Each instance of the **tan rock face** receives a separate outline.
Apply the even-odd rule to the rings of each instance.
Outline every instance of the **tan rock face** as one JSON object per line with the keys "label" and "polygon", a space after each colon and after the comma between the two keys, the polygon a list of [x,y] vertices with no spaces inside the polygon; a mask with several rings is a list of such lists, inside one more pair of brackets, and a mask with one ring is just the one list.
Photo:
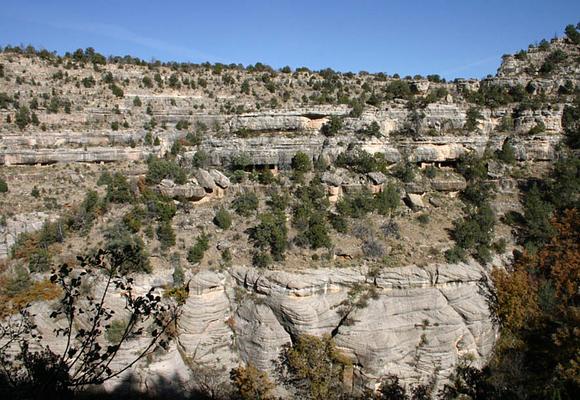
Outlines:
{"label": "tan rock face", "polygon": [[[235,266],[229,273],[201,272],[193,276],[190,283],[190,294],[178,323],[177,337],[167,353],[161,352],[147,362],[140,362],[132,371],[140,384],[153,386],[161,368],[163,375],[181,377],[173,383],[183,389],[192,375],[191,366],[212,368],[227,379],[228,371],[241,363],[251,362],[259,368],[274,373],[275,363],[283,346],[300,334],[333,335],[338,347],[355,362],[354,383],[360,385],[363,374],[368,385],[388,374],[397,373],[406,384],[415,384],[437,374],[440,383],[445,382],[460,357],[471,354],[477,364],[484,362],[490,355],[496,334],[485,299],[477,284],[486,273],[480,265],[472,264],[437,264],[423,268],[412,266],[385,269],[375,278],[367,278],[365,268],[322,269],[293,272],[271,271]],[[365,307],[354,311],[348,316],[352,323],[346,324],[340,310],[354,284],[373,286],[377,294]],[[51,333],[55,323],[48,317],[48,305],[39,305],[37,322],[46,342],[56,349],[63,343]],[[156,277],[144,276],[136,280],[138,291],[154,285],[162,285],[171,277],[160,275]],[[117,361],[120,366],[144,343],[131,340]],[[120,298],[110,303],[121,311],[124,302]]]}

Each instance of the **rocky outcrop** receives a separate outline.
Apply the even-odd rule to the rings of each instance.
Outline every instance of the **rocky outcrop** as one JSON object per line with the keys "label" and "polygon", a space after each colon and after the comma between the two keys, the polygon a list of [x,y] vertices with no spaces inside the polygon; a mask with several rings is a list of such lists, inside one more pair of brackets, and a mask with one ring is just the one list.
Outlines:
{"label": "rocky outcrop", "polygon": [[181,198],[196,201],[203,199],[206,195],[206,192],[203,187],[190,182],[182,185],[176,185],[173,181],[169,180],[163,180],[157,187],[157,189],[161,194],[170,198]]}
{"label": "rocky outcrop", "polygon": [[438,173],[435,177],[430,179],[430,185],[433,190],[445,192],[453,192],[460,191],[466,188],[467,184],[465,178],[460,174],[449,171],[443,171],[445,172]]}
{"label": "rocky outcrop", "polygon": [[[383,269],[374,279],[369,277],[365,268],[319,269],[292,272],[261,270],[240,266],[232,268],[228,273],[200,272],[191,277],[189,295],[178,323],[177,336],[170,349],[136,365],[131,372],[142,385],[153,385],[161,370],[164,377],[175,375],[174,385],[184,387],[196,370],[207,369],[227,380],[228,371],[241,363],[251,362],[259,368],[273,373],[281,348],[301,334],[332,335],[340,350],[353,360],[355,367],[355,385],[372,385],[376,380],[393,373],[399,375],[405,384],[416,384],[436,375],[441,384],[450,375],[458,359],[466,355],[471,355],[477,365],[489,358],[497,332],[491,321],[485,298],[479,287],[479,282],[485,275],[484,269],[476,263],[431,265],[423,268],[415,266]],[[353,310],[349,316],[352,324],[345,324],[341,308],[355,285],[374,288],[376,293],[366,307]],[[55,322],[47,318],[49,305],[40,303],[33,308],[38,316],[38,327],[46,341],[56,350],[61,342],[51,334]],[[138,292],[152,286],[161,287],[171,279],[170,271],[152,276],[140,276],[135,282]],[[121,366],[144,342],[131,340],[123,350],[118,361]],[[124,307],[120,298],[110,303],[115,307]]]}
{"label": "rocky outcrop", "polygon": [[0,150],[0,164],[8,165],[31,164],[31,165],[38,164],[66,163],[79,162],[110,162],[133,161],[144,160],[150,154],[150,150],[142,149],[120,148],[110,148],[92,147],[89,149],[75,149],[61,148],[57,150],[49,149],[20,149]]}
{"label": "rocky outcrop", "polygon": [[[299,272],[261,271],[251,268],[237,267],[231,271],[231,285],[243,290],[248,295],[237,298],[237,303],[229,303],[227,294],[233,291],[217,279],[205,279],[205,283],[196,289],[188,302],[187,309],[197,310],[187,322],[180,325],[185,336],[189,326],[205,333],[204,339],[196,339],[188,345],[181,341],[188,353],[206,354],[205,359],[228,359],[233,339],[237,355],[236,362],[251,362],[263,369],[272,371],[282,346],[300,334],[331,334],[339,346],[358,366],[357,375],[371,380],[396,372],[407,383],[416,383],[436,373],[443,379],[449,375],[458,359],[468,353],[481,363],[489,356],[495,339],[495,330],[489,318],[489,312],[484,298],[478,289],[478,282],[485,273],[481,267],[473,263],[456,265],[434,265],[424,268],[414,266],[386,269],[374,279],[367,278],[364,269],[323,270],[311,270]],[[354,284],[374,285],[379,295],[367,307],[355,311],[352,316],[353,325],[344,325],[339,309]],[[203,343],[209,343],[206,350],[202,350]],[[233,312],[227,310],[228,303]]]}
{"label": "rocky outcrop", "polygon": [[33,213],[19,214],[6,219],[0,226],[0,260],[7,258],[11,247],[16,243],[18,236],[24,233],[30,233],[40,230],[46,221],[54,220],[58,217],[42,212],[31,212]]}

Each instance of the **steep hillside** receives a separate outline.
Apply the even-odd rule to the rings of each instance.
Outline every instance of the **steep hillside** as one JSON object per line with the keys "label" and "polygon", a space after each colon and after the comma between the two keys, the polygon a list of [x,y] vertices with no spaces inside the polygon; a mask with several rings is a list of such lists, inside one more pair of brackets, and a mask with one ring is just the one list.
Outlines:
{"label": "steep hillside", "polygon": [[[60,296],[48,280],[52,265],[78,265],[74,257],[103,249],[137,255],[121,272],[134,277],[137,293],[153,287],[168,301],[180,302],[182,312],[173,329],[170,344],[132,366],[138,387],[153,390],[163,377],[180,390],[227,388],[230,369],[248,363],[276,377],[276,362],[286,345],[306,335],[330,335],[349,365],[341,381],[345,391],[353,395],[374,387],[393,373],[407,386],[426,384],[439,388],[448,382],[460,360],[470,359],[478,367],[490,359],[498,334],[485,283],[493,267],[510,266],[513,251],[523,250],[514,229],[514,214],[523,213],[520,188],[551,174],[554,161],[571,155],[565,145],[577,138],[580,45],[569,38],[559,38],[505,57],[495,77],[447,82],[436,76],[403,78],[381,74],[279,69],[262,66],[148,63],[128,57],[107,59],[90,48],[62,56],[45,51],[8,47],[0,55],[0,241],[2,317],[13,314],[29,302],[45,341],[58,349],[63,343],[52,331],[62,323],[49,316]],[[122,366],[144,344],[139,338],[128,340],[113,366]],[[82,289],[94,297],[105,289],[101,276]],[[121,296],[111,302],[121,321],[126,317]],[[281,384],[276,393],[285,397],[300,396]],[[109,389],[118,384],[123,375],[107,383]]]}

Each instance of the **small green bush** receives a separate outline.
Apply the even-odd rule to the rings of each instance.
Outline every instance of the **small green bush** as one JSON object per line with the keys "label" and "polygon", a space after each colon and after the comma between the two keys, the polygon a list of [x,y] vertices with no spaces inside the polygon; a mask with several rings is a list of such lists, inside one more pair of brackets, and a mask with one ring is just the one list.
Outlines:
{"label": "small green bush", "polygon": [[501,149],[497,153],[497,158],[501,161],[506,164],[514,164],[516,161],[515,149],[508,140],[505,140],[503,144]]}
{"label": "small green bush", "polygon": [[126,228],[124,224],[120,223],[109,227],[105,233],[106,244],[104,249],[114,252],[120,252],[126,255],[122,263],[119,267],[119,272],[123,275],[131,273],[151,273],[151,266],[144,242],[141,238],[133,234]]}
{"label": "small green bush", "polygon": [[297,152],[292,159],[292,168],[297,172],[302,173],[306,173],[312,169],[312,160],[308,155],[303,152]]}
{"label": "small green bush", "polygon": [[45,272],[49,271],[51,266],[52,258],[50,254],[47,249],[40,248],[32,253],[29,258],[29,268],[30,272]]}
{"label": "small green bush", "polygon": [[214,224],[220,228],[225,230],[230,228],[232,223],[232,218],[230,214],[225,208],[221,207],[216,213],[213,220]]}
{"label": "small green bush", "polygon": [[110,88],[114,96],[121,98],[124,97],[124,91],[118,86],[114,84],[112,84],[111,83]]}
{"label": "small green bush", "polygon": [[36,187],[38,186],[34,186],[32,190],[31,191],[31,195],[32,197],[39,198],[40,196],[40,192],[38,188]]}
{"label": "small green bush", "polygon": [[375,200],[375,206],[379,214],[384,215],[391,215],[398,207],[400,203],[400,197],[399,192],[394,185],[390,183],[385,185],[382,191],[376,195]]}
{"label": "small green bush", "polygon": [[430,221],[430,217],[428,214],[424,213],[425,214],[421,214],[417,217],[417,221],[422,225],[427,225]]}
{"label": "small green bush", "polygon": [[9,191],[7,183],[4,179],[0,177],[0,193],[7,193]]}
{"label": "small green bush", "polygon": [[113,203],[118,203],[122,204],[134,202],[135,197],[131,188],[125,176],[118,172],[115,172],[112,177],[111,180],[107,186],[107,200]]}
{"label": "small green bush", "polygon": [[175,241],[176,237],[170,221],[164,221],[159,224],[157,231],[157,237],[160,242],[162,250],[165,250],[175,245]]}
{"label": "small green bush", "polygon": [[259,201],[257,195],[253,192],[243,192],[238,195],[233,201],[232,206],[236,213],[244,217],[248,217],[254,213],[258,209]]}
{"label": "small green bush", "polygon": [[325,123],[321,128],[321,133],[325,136],[330,137],[335,136],[339,133],[342,128],[343,124],[343,121],[341,117],[337,116],[331,116],[328,122]]}
{"label": "small green bush", "polygon": [[196,240],[196,243],[189,249],[187,257],[188,262],[192,264],[196,264],[202,261],[205,253],[209,248],[209,236],[203,232]]}
{"label": "small green bush", "polygon": [[272,258],[270,254],[268,252],[264,251],[257,251],[253,254],[252,261],[253,265],[258,268],[267,268],[272,262]]}

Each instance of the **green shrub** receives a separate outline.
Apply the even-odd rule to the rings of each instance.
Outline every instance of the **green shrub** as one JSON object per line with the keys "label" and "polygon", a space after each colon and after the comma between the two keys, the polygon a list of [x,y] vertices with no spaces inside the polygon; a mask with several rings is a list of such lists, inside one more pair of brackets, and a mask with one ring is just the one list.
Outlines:
{"label": "green shrub", "polygon": [[27,106],[22,105],[18,109],[18,110],[15,115],[15,122],[18,127],[22,130],[29,124],[31,123],[31,119],[30,112]]}
{"label": "green shrub", "polygon": [[175,215],[177,211],[177,207],[176,206],[171,199],[164,198],[163,196],[154,194],[147,194],[145,201],[147,206],[147,210],[150,217],[157,219],[159,221],[170,221]]}
{"label": "green shrub", "polygon": [[122,89],[118,86],[114,84],[112,84],[111,83],[110,88],[114,96],[121,98],[124,97],[124,93]]}
{"label": "green shrub", "polygon": [[152,157],[148,161],[148,170],[146,176],[147,183],[152,184],[158,184],[164,179],[171,179],[178,184],[185,184],[187,179],[187,174],[175,161],[159,159]]}
{"label": "green shrub", "polygon": [[457,164],[457,168],[458,172],[462,174],[468,181],[479,179],[485,179],[487,176],[487,167],[485,159],[477,156],[474,152],[469,152],[471,153],[466,153],[460,156]]}
{"label": "green shrub", "polygon": [[347,233],[348,231],[348,222],[344,215],[340,214],[330,214],[329,218],[331,225],[337,232],[342,233]]}
{"label": "green shrub", "polygon": [[557,65],[567,60],[567,55],[564,51],[560,49],[556,49],[549,54],[544,61],[539,70],[539,74],[545,75],[549,74],[554,71]]}
{"label": "green shrub", "polygon": [[251,158],[248,154],[244,153],[240,153],[233,156],[230,161],[230,166],[233,171],[240,170],[244,170],[248,167],[252,165],[252,160]]}
{"label": "green shrub", "polygon": [[303,152],[297,152],[292,159],[292,168],[297,172],[302,173],[306,173],[312,169],[312,161],[310,157]]}
{"label": "green shrub", "polygon": [[547,242],[554,233],[554,229],[550,221],[553,210],[553,206],[549,202],[545,201],[537,185],[534,184],[527,192],[524,197],[523,205],[524,211],[524,219],[525,223],[524,232],[526,242],[535,247]]}
{"label": "green shrub", "polygon": [[259,202],[257,195],[253,192],[244,192],[239,194],[232,202],[232,206],[236,213],[242,216],[247,217],[251,216],[258,208]]}
{"label": "green shrub", "polygon": [[41,197],[40,196],[40,192],[37,186],[34,186],[32,190],[31,191],[31,196],[37,198]]}
{"label": "green shrub", "polygon": [[575,27],[574,25],[570,24],[565,27],[565,33],[568,39],[573,43],[579,46],[580,42],[580,32],[578,32],[578,26]]}
{"label": "green shrub", "polygon": [[286,216],[282,213],[264,213],[259,216],[259,224],[248,230],[249,236],[250,239],[256,248],[262,251],[270,250],[269,251],[275,261],[283,261],[287,245],[287,237]]}
{"label": "green shrub", "polygon": [[29,257],[29,268],[30,272],[45,272],[49,271],[51,266],[52,258],[49,252],[45,248],[40,248],[33,252]]}
{"label": "green shrub", "polygon": [[199,150],[194,153],[194,154],[192,158],[192,166],[195,168],[206,168],[209,164],[209,155],[203,150]]}
{"label": "green shrub", "polygon": [[328,232],[327,224],[324,215],[317,213],[310,215],[308,223],[308,228],[302,233],[307,241],[311,249],[317,249],[323,247],[329,248],[332,244],[332,242]]}
{"label": "green shrub", "polygon": [[546,126],[545,128],[545,124],[541,121],[540,121],[536,123],[537,124],[528,131],[529,135],[537,135],[542,133],[545,132]]}
{"label": "green shrub", "polygon": [[7,193],[9,191],[7,183],[4,178],[0,177],[0,193]]}
{"label": "green shrub", "polygon": [[131,273],[151,273],[151,267],[145,245],[141,238],[132,234],[122,223],[111,226],[105,233],[106,240],[105,249],[114,252],[119,252],[126,255],[123,261],[119,267],[119,272],[123,275]]}
{"label": "green shrub", "polygon": [[112,180],[112,178],[111,174],[107,171],[103,171],[99,177],[99,178],[97,181],[97,185],[100,186],[105,186],[111,184]]}
{"label": "green shrub", "polygon": [[191,264],[196,264],[202,261],[205,253],[209,248],[209,236],[203,232],[196,240],[196,243],[190,248],[188,252],[187,259]]}
{"label": "green shrub", "polygon": [[382,215],[391,215],[398,207],[400,203],[400,197],[399,192],[394,185],[389,183],[384,186],[382,191],[377,194],[375,198],[375,206],[378,213]]}
{"label": "green shrub", "polygon": [[422,225],[427,225],[430,221],[430,217],[428,214],[424,213],[422,214],[421,214],[417,217],[417,221]]}
{"label": "green shrub", "polygon": [[495,197],[495,193],[493,191],[493,185],[484,181],[478,180],[479,181],[470,182],[465,189],[461,192],[461,196],[462,200],[471,204],[475,206],[480,206],[485,204]]}
{"label": "green shrub", "polygon": [[252,263],[255,267],[260,268],[267,268],[272,262],[272,258],[270,254],[268,252],[264,251],[255,251],[252,258]]}
{"label": "green shrub", "polygon": [[490,246],[493,235],[492,233],[495,222],[495,217],[491,208],[488,204],[483,204],[475,211],[470,213],[463,219],[454,222],[454,228],[452,234],[454,240],[459,247],[466,250],[473,249],[483,246]]}
{"label": "green shrub", "polygon": [[221,207],[220,208],[216,213],[213,220],[214,224],[220,228],[225,230],[230,228],[232,223],[232,218],[230,214],[225,208]]}
{"label": "green shrub", "polygon": [[478,108],[477,108],[472,107],[467,110],[466,114],[466,118],[465,129],[469,131],[473,131],[477,128],[479,120],[483,119],[483,116]]}
{"label": "green shrub", "polygon": [[287,208],[290,200],[288,194],[285,192],[280,193],[276,191],[271,193],[269,198],[266,203],[272,211],[284,212]]}
{"label": "green shrub", "polygon": [[387,172],[387,167],[388,163],[385,159],[384,154],[380,153],[371,154],[364,150],[356,149],[358,150],[344,152],[339,154],[335,162],[335,166],[347,168],[357,173],[366,174],[366,173],[379,171],[385,173]]}
{"label": "green shrub", "polygon": [[172,256],[172,261],[175,261],[175,265],[174,270],[172,275],[173,283],[173,287],[181,287],[185,282],[185,273],[180,263],[179,255],[176,253],[173,255],[178,257],[173,258]]}
{"label": "green shrub", "polygon": [[107,200],[113,203],[118,203],[122,204],[129,203],[133,202],[135,197],[131,188],[125,176],[118,172],[117,172],[112,175],[110,183],[107,186]]}
{"label": "green shrub", "polygon": [[467,255],[465,250],[459,246],[455,245],[454,247],[446,251],[445,254],[446,261],[453,264],[465,261]]}
{"label": "green shrub", "polygon": [[82,83],[85,88],[90,88],[94,87],[96,83],[95,79],[91,76],[90,76],[82,79]]}
{"label": "green shrub", "polygon": [[321,338],[307,335],[302,335],[298,336],[293,346],[287,346],[282,350],[281,360],[282,366],[285,370],[283,382],[287,385],[294,385],[298,392],[298,398],[307,398],[315,400],[335,399],[343,398],[343,376],[346,367],[351,366],[351,361],[337,350],[332,338],[328,335]]}
{"label": "green shrub", "polygon": [[161,221],[157,229],[157,237],[160,242],[162,250],[165,250],[175,245],[175,241],[176,237],[170,221]]}
{"label": "green shrub", "polygon": [[143,220],[146,214],[145,210],[140,206],[134,206],[128,213],[124,215],[122,220],[125,225],[130,232],[135,233],[139,232],[142,226]]}
{"label": "green shrub", "polygon": [[266,185],[270,185],[276,181],[275,177],[271,170],[268,168],[261,170],[258,176],[258,180],[260,184]]}
{"label": "green shrub", "polygon": [[497,158],[501,161],[506,164],[515,164],[516,160],[515,149],[508,140],[505,140],[503,144],[502,143],[502,148],[497,153]]}
{"label": "green shrub", "polygon": [[178,130],[185,130],[189,128],[190,124],[187,120],[179,120],[176,124],[175,128]]}
{"label": "green shrub", "polygon": [[343,124],[343,121],[341,117],[332,115],[330,118],[321,128],[321,133],[325,136],[330,137],[335,136],[339,133],[342,128]]}
{"label": "green shrub", "polygon": [[336,208],[339,214],[353,218],[361,218],[374,210],[375,202],[371,192],[365,188],[362,190],[344,195],[336,204]]}
{"label": "green shrub", "polygon": [[356,133],[360,135],[360,136],[367,137],[377,137],[377,138],[381,137],[380,126],[376,121],[374,121],[370,124],[365,126]]}

